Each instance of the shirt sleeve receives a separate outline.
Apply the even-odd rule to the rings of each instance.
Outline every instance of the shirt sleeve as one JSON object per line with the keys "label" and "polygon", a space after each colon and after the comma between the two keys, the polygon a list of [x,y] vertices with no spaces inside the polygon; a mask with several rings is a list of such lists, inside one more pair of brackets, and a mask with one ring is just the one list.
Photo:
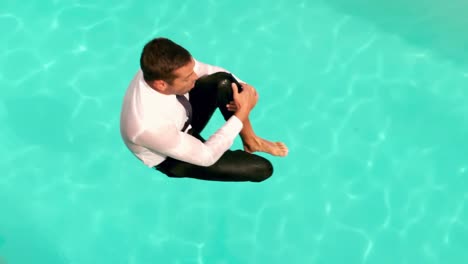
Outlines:
{"label": "shirt sleeve", "polygon": [[222,155],[226,151],[232,146],[235,138],[241,130],[243,126],[242,122],[234,115],[204,143],[191,135],[180,131],[172,124],[161,126],[156,129],[146,130],[136,138],[136,142],[141,145],[155,152],[189,163],[205,167],[213,165]]}
{"label": "shirt sleeve", "polygon": [[233,74],[229,71],[221,67],[204,63],[194,59],[195,61],[195,71],[199,77],[206,75],[209,75],[218,72],[226,72],[231,73],[236,80],[241,83],[246,83],[243,81],[234,74]]}

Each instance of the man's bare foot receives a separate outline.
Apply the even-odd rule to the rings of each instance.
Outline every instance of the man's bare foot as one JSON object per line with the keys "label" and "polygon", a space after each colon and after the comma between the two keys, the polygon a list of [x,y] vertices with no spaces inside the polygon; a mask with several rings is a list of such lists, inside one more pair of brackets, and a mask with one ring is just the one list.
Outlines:
{"label": "man's bare foot", "polygon": [[244,142],[244,149],[245,151],[250,153],[257,152],[263,152],[268,153],[275,156],[286,156],[288,153],[288,149],[286,145],[284,143],[280,142],[271,142],[261,138],[257,137],[253,140],[248,141],[250,142]]}

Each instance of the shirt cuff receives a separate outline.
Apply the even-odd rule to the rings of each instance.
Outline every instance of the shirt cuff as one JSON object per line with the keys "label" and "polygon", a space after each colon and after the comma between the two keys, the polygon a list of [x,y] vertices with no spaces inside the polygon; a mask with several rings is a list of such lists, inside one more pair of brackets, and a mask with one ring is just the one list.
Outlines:
{"label": "shirt cuff", "polygon": [[234,132],[237,134],[241,131],[243,127],[243,123],[242,122],[237,116],[233,115],[227,120],[227,125],[229,128],[229,130]]}

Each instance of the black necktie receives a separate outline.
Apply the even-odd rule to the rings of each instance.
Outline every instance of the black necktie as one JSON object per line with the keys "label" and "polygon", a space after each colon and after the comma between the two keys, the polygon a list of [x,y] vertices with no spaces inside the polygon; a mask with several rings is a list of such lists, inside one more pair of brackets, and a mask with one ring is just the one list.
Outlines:
{"label": "black necktie", "polygon": [[191,122],[192,116],[192,109],[191,105],[189,101],[185,96],[181,95],[176,95],[177,100],[183,105],[186,111],[186,116],[187,114],[188,119],[184,125],[182,131],[185,131],[188,126]]}

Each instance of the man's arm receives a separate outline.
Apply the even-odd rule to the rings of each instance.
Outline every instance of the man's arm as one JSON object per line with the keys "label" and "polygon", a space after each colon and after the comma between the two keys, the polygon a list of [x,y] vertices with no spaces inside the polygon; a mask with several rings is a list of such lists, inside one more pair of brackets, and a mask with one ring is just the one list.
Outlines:
{"label": "man's arm", "polygon": [[238,117],[233,116],[204,143],[192,136],[179,131],[174,125],[170,124],[154,130],[146,130],[136,138],[136,143],[154,151],[181,161],[201,166],[210,166],[216,162],[222,155],[226,151],[232,146],[235,138],[244,126]]}

